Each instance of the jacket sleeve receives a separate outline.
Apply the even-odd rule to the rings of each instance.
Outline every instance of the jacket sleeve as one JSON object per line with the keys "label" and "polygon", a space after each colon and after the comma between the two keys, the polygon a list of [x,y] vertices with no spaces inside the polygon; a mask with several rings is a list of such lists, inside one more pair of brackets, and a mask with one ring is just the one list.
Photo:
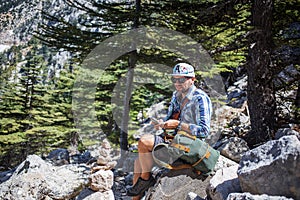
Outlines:
{"label": "jacket sleeve", "polygon": [[202,94],[197,96],[197,99],[195,103],[195,118],[196,124],[189,124],[189,127],[193,135],[194,135],[200,138],[205,138],[209,135],[210,129],[210,125],[212,109],[212,106],[210,98],[205,94],[206,95]]}

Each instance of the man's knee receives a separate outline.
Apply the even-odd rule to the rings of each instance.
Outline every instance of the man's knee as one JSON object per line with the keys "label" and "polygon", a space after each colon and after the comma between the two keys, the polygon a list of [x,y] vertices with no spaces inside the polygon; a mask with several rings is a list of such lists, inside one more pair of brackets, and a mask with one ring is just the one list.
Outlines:
{"label": "man's knee", "polygon": [[152,148],[154,144],[154,136],[150,134],[146,134],[142,136],[141,137],[139,140],[138,145],[139,147],[143,147]]}
{"label": "man's knee", "polygon": [[135,170],[136,168],[140,168],[140,164],[139,159],[138,157],[136,160],[135,158],[134,165]]}

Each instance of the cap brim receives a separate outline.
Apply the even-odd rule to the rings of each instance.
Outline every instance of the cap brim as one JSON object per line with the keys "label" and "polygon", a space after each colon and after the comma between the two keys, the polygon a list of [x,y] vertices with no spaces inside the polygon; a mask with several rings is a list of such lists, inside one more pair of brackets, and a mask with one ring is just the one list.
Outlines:
{"label": "cap brim", "polygon": [[195,75],[191,75],[179,74],[168,74],[171,76],[176,76],[189,77],[195,77]]}

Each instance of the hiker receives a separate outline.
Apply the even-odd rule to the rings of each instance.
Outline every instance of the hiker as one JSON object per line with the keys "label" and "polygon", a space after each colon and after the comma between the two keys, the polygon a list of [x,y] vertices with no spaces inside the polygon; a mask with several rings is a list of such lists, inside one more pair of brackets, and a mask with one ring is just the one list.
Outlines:
{"label": "hiker", "polygon": [[[174,66],[173,71],[171,75],[171,79],[175,87],[176,91],[174,91],[170,104],[166,118],[163,120],[160,119],[158,124],[154,125],[156,129],[174,129],[177,131],[184,131],[188,133],[204,140],[209,135],[212,108],[211,101],[206,93],[194,85],[195,77],[194,67],[186,63],[179,63]],[[161,135],[144,134],[138,141],[138,151],[139,155],[134,164],[134,169],[133,186],[127,187],[127,196],[133,196],[133,200],[138,200],[148,188],[155,184],[155,179],[151,174],[151,170],[154,164],[152,155],[151,153],[155,145],[166,142]]]}

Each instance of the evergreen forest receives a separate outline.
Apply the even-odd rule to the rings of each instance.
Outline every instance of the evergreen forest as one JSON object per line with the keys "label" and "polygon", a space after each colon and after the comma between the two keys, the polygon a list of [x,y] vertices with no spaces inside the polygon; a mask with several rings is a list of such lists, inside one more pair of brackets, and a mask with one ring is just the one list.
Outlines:
{"label": "evergreen forest", "polygon": [[[300,125],[300,65],[300,12],[300,3],[296,0],[157,0],[117,0],[113,1],[99,0],[65,0],[63,9],[54,7],[55,1],[59,6],[61,1],[44,0],[42,7],[37,8],[40,14],[36,28],[22,36],[21,42],[12,43],[9,48],[0,53],[0,166],[2,171],[12,168],[24,160],[27,155],[34,154],[45,156],[51,151],[58,148],[74,148],[81,153],[90,146],[99,144],[104,137],[108,138],[115,147],[127,151],[130,145],[135,142],[132,136],[140,126],[137,119],[138,113],[142,113],[143,118],[147,120],[147,108],[154,104],[164,101],[168,102],[173,92],[170,81],[167,75],[175,64],[182,61],[206,69],[201,59],[189,55],[197,55],[191,47],[196,44],[205,50],[205,55],[213,61],[213,66],[204,70],[199,70],[196,74],[199,86],[211,93],[207,80],[215,76],[221,76],[224,94],[229,85],[233,83],[238,73],[248,76],[247,100],[251,122],[251,131],[244,136],[250,147],[254,147],[271,139],[279,128],[293,124]],[[9,3],[1,2],[0,11],[1,15],[13,12],[12,6],[19,5],[27,1],[13,1]],[[297,72],[288,79],[278,81],[277,77],[288,68],[292,68]],[[166,49],[162,37],[167,38],[173,48]],[[214,102],[226,104],[226,100],[213,98]],[[29,29],[30,23],[26,22],[20,32]],[[2,29],[10,22],[0,20]],[[142,49],[136,48],[146,38]],[[287,97],[286,93],[293,93],[295,98]],[[137,75],[143,79],[138,85]],[[95,51],[100,58],[92,56]],[[90,114],[95,111],[95,120]],[[127,34],[131,37],[120,37]],[[162,66],[155,69],[151,66]],[[144,33],[144,38],[138,38]]]}

